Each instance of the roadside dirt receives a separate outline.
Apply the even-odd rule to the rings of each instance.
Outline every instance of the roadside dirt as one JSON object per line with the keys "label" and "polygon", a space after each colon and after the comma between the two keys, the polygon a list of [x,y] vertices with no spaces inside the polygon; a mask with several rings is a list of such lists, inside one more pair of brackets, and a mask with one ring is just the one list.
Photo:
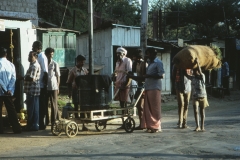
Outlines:
{"label": "roadside dirt", "polygon": [[[162,112],[162,125],[163,133],[151,134],[136,130],[132,134],[128,134],[123,130],[116,130],[121,124],[121,119],[116,119],[108,121],[106,130],[102,132],[96,132],[94,124],[86,124],[92,131],[80,131],[77,136],[73,138],[69,138],[64,134],[58,137],[52,135],[49,125],[45,131],[31,132],[26,132],[17,135],[9,133],[0,135],[0,159],[39,159],[43,158],[48,159],[66,159],[70,157],[72,159],[118,159],[132,159],[136,158],[149,159],[159,159],[159,157],[166,159],[184,159],[188,158],[193,159],[240,159],[240,91],[232,91],[230,96],[227,96],[222,99],[209,96],[208,98],[210,106],[206,110],[206,117],[205,126],[206,132],[193,132],[195,125],[193,115],[192,102],[189,106],[188,122],[189,128],[185,129],[176,129],[177,117],[177,103],[174,95],[163,96],[168,100],[161,106],[175,106],[176,109]],[[134,117],[137,126],[139,122],[136,116]]]}

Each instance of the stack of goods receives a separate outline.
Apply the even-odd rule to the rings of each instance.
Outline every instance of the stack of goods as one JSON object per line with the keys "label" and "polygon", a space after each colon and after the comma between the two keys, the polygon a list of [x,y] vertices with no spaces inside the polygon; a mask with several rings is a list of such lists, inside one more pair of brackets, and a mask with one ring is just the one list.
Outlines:
{"label": "stack of goods", "polygon": [[207,70],[219,68],[221,67],[221,52],[219,48],[214,46],[211,47],[199,45],[190,45],[184,48],[175,55],[173,59],[173,62],[177,68],[186,69],[193,69],[197,68],[197,64],[195,63],[195,59],[197,58],[200,64],[200,66],[202,69],[203,70]]}

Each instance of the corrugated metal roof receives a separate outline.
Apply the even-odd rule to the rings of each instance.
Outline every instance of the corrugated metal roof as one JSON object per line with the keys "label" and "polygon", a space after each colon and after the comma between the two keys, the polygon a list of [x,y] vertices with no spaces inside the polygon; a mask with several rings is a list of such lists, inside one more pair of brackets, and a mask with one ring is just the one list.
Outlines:
{"label": "corrugated metal roof", "polygon": [[136,29],[140,29],[142,27],[130,26],[117,24],[112,24],[113,27],[118,27],[127,28],[132,29],[130,28]]}
{"label": "corrugated metal roof", "polygon": [[152,48],[160,50],[163,50],[165,48],[154,46],[147,46],[147,48]]}
{"label": "corrugated metal roof", "polygon": [[37,27],[34,29],[41,30],[52,32],[73,32],[79,34],[80,34],[80,32],[75,30],[66,29],[62,28],[43,28]]}
{"label": "corrugated metal roof", "polygon": [[[160,50],[163,50],[164,48],[156,46],[147,46],[147,48],[152,48]],[[140,46],[123,46],[121,47],[128,48],[140,48]]]}

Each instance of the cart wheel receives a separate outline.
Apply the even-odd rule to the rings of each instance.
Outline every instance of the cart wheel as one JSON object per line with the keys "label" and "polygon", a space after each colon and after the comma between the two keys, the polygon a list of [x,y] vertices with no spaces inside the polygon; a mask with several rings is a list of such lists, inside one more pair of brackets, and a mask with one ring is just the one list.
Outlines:
{"label": "cart wheel", "polygon": [[76,136],[78,132],[78,126],[76,122],[72,121],[71,120],[68,124],[67,122],[66,129],[66,133],[69,138]]}
{"label": "cart wheel", "polygon": [[96,130],[100,132],[101,131],[105,130],[106,128],[106,121],[97,121],[96,120],[95,125]]}
{"label": "cart wheel", "polygon": [[129,133],[133,132],[133,131],[135,127],[135,122],[133,118],[129,117],[124,121],[124,128],[127,133]]}
{"label": "cart wheel", "polygon": [[59,121],[55,121],[54,124],[51,125],[51,131],[54,136],[60,136],[62,132],[62,127],[61,129],[60,122]]}

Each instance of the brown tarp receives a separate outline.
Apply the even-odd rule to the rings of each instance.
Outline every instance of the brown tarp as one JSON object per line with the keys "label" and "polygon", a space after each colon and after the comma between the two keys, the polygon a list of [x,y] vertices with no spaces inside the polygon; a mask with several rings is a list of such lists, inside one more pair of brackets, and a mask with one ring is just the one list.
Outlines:
{"label": "brown tarp", "polygon": [[173,59],[173,62],[177,68],[186,69],[192,69],[197,68],[197,63],[196,65],[195,60],[197,57],[200,64],[200,65],[203,70],[207,70],[221,67],[221,61],[217,56],[215,52],[211,48],[207,46],[197,45],[191,45],[184,48],[175,55]]}

